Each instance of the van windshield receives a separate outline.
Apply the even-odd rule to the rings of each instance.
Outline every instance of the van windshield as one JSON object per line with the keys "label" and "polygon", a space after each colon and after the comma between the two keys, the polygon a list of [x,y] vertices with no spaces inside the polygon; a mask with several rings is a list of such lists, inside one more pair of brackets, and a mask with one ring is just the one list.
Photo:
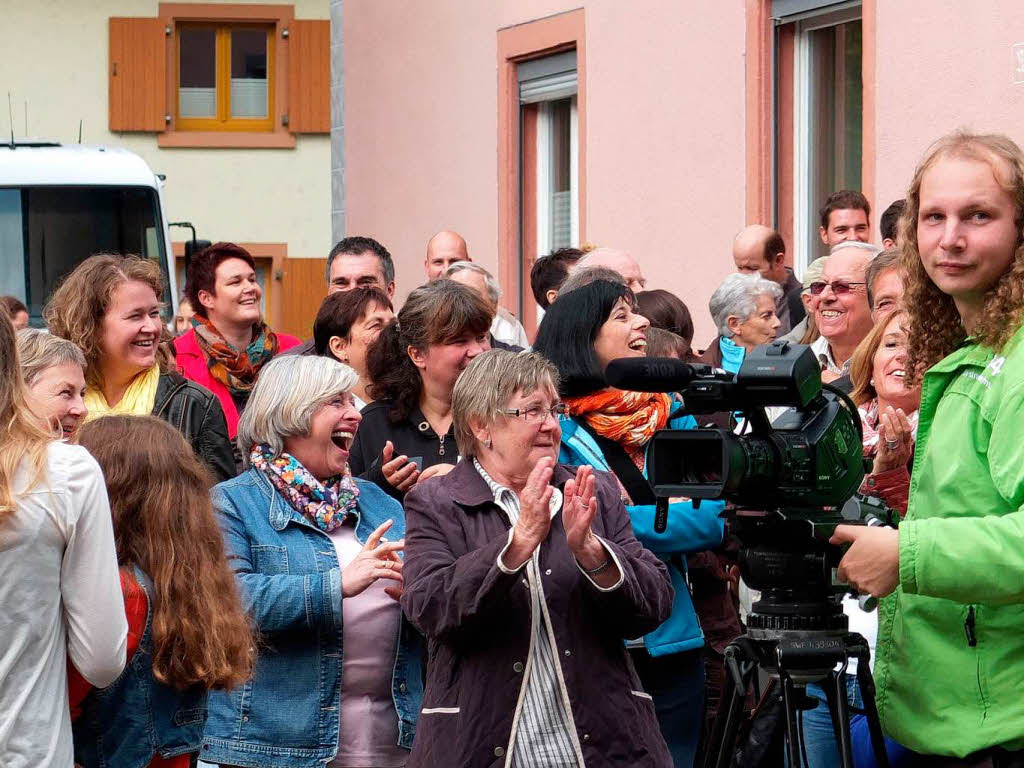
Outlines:
{"label": "van windshield", "polygon": [[[136,254],[156,260],[160,266],[167,284],[167,257],[163,240],[163,228],[157,191],[151,187],[59,186],[0,187],[0,295],[15,295],[28,306],[32,325],[40,325],[43,305],[62,278],[88,256],[98,253]],[[170,291],[162,299],[166,305],[169,320]]]}

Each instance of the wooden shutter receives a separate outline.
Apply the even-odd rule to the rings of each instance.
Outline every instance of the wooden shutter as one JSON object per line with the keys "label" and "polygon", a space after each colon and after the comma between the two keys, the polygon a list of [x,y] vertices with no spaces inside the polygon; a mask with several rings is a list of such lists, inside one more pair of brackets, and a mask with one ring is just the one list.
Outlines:
{"label": "wooden shutter", "polygon": [[109,128],[112,132],[125,131],[161,132],[165,130],[167,61],[164,22],[156,18],[125,18],[111,17],[109,21],[110,46],[109,77]]}
{"label": "wooden shutter", "polygon": [[295,20],[290,24],[288,63],[289,130],[294,133],[329,133],[331,125],[330,114],[330,22],[326,20]]}
{"label": "wooden shutter", "polygon": [[327,296],[327,290],[325,278],[326,258],[289,258],[284,261],[280,305],[282,309],[280,319],[280,327],[275,329],[306,339],[312,337],[312,325],[322,301]]}

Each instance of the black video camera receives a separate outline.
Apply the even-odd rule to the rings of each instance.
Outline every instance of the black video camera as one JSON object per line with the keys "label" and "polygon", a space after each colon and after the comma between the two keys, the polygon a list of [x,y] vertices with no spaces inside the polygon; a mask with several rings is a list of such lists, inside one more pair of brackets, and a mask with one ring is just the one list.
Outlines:
{"label": "black video camera", "polygon": [[[772,629],[831,629],[846,621],[838,609],[831,577],[840,557],[840,550],[826,542],[838,524],[890,523],[893,517],[891,510],[856,495],[864,476],[861,424],[856,407],[845,393],[830,387],[823,390],[818,362],[810,347],[779,341],[750,350],[737,374],[669,359],[634,358],[612,361],[605,372],[609,384],[624,390],[678,392],[688,413],[698,415],[726,411],[739,413],[749,425],[749,432],[741,435],[726,429],[663,430],[656,433],[648,447],[648,477],[659,500],[673,497],[726,500],[730,528],[741,541],[740,568],[747,585],[767,592],[750,617],[751,625]],[[774,405],[788,408],[770,422],[764,409]]]}

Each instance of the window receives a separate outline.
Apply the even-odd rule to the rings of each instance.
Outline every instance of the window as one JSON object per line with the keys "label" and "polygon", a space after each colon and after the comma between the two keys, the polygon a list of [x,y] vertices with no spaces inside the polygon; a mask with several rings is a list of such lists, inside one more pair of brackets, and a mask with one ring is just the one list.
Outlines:
{"label": "window", "polygon": [[160,3],[158,18],[110,17],[109,128],[112,132],[144,132],[157,134],[158,147],[294,148],[297,134],[330,132],[330,22],[325,19],[295,19],[292,5],[215,3]]}
{"label": "window", "polygon": [[177,68],[178,72],[177,103],[177,127],[182,130],[273,131],[273,81],[274,53],[272,27],[258,25],[181,25],[178,30]]}
{"label": "window", "polygon": [[519,316],[523,314],[531,295],[528,284],[530,268],[535,260],[559,248],[578,245],[579,239],[579,172],[576,50],[519,63],[518,67],[520,114],[520,164],[522,176],[522,205],[520,211],[520,240],[523,249]]}
{"label": "window", "polygon": [[785,239],[793,244],[794,264],[799,274],[803,267],[826,252],[818,233],[820,208],[829,194],[840,189],[862,189],[864,93],[862,78],[863,56],[861,10],[860,3],[829,3],[804,0],[774,0],[775,31],[776,219]]}
{"label": "window", "polygon": [[[25,302],[35,323],[40,323],[43,306],[62,278],[87,256],[96,253],[133,253],[157,261],[166,275],[167,261],[163,243],[160,202],[155,189],[147,187],[108,187],[102,186],[62,187],[28,186],[0,188],[0,251],[9,256],[7,270],[0,278],[0,294],[12,294]],[[166,303],[170,300],[169,292],[162,298]]]}

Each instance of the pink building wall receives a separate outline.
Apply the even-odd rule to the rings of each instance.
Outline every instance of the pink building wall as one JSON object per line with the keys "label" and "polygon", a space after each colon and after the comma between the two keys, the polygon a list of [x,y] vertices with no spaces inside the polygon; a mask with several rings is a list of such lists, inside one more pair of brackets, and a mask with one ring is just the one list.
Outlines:
{"label": "pink building wall", "polygon": [[[745,224],[745,14],[742,0],[706,5],[675,0],[624,3],[619,0],[587,0],[585,7],[586,63],[585,241],[630,249],[645,269],[649,287],[672,289],[689,304],[696,323],[695,344],[703,346],[715,332],[707,312],[707,298],[731,268],[731,237]],[[579,0],[448,0],[442,3],[401,3],[390,0],[347,0],[344,10],[345,167],[346,232],[376,236],[390,249],[396,262],[399,301],[424,278],[422,268],[426,240],[437,230],[452,227],[466,236],[473,258],[497,273],[498,201],[497,30],[579,7]]]}
{"label": "pink building wall", "polygon": [[1024,69],[1020,69],[1013,48],[1018,43],[1024,49],[1024,6],[1017,0],[991,0],[978,4],[966,4],[957,0],[905,0],[877,3],[876,102],[877,111],[876,200],[872,202],[879,213],[892,201],[904,196],[916,165],[931,142],[959,126],[976,131],[1005,133],[1024,146]]}

